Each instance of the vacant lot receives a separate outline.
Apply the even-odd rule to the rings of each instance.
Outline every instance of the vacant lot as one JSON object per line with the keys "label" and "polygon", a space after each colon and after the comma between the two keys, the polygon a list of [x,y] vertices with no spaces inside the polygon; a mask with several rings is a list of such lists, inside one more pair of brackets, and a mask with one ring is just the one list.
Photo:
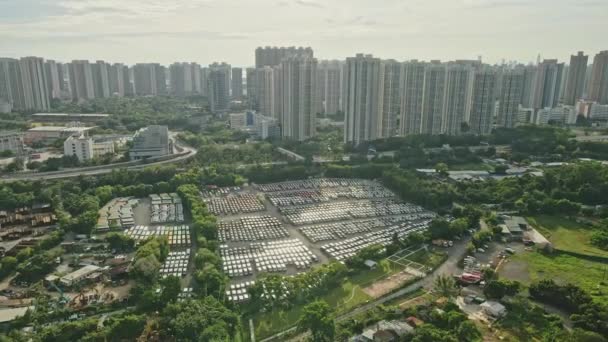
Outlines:
{"label": "vacant lot", "polygon": [[508,262],[500,271],[501,276],[527,284],[543,279],[552,279],[559,283],[570,283],[575,284],[588,291],[598,300],[608,304],[608,265],[598,262],[589,261],[563,254],[547,255],[536,252],[524,252],[516,254],[509,258]]}
{"label": "vacant lot", "polygon": [[527,218],[530,224],[534,226],[541,233],[551,241],[555,248],[578,253],[591,255],[608,256],[608,252],[600,249],[594,246],[589,243],[592,230],[592,228],[560,216],[552,216],[542,215]]}

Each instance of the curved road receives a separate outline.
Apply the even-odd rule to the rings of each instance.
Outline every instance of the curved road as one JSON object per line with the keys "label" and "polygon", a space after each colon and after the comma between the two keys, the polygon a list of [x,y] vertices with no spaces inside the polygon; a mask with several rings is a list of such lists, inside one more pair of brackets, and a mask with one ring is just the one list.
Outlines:
{"label": "curved road", "polygon": [[193,157],[197,154],[197,150],[192,147],[181,144],[178,144],[178,140],[174,140],[175,146],[181,149],[180,155],[170,159],[147,163],[126,166],[122,166],[119,164],[112,164],[96,167],[91,167],[61,171],[48,172],[44,173],[14,174],[7,177],[0,176],[0,182],[9,182],[21,180],[45,180],[69,178],[81,176],[91,176],[109,173],[116,169],[121,169],[123,168],[131,170],[141,169],[146,167],[179,162],[186,160]]}

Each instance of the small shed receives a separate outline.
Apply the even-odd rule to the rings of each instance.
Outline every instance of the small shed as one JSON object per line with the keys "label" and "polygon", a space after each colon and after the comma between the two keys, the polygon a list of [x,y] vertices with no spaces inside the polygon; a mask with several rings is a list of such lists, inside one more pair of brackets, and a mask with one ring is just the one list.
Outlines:
{"label": "small shed", "polygon": [[498,302],[492,301],[486,301],[480,305],[485,314],[491,317],[495,318],[499,318],[505,315],[506,314],[506,310],[505,306]]}
{"label": "small shed", "polygon": [[368,259],[363,263],[370,269],[375,269],[377,266],[377,262]]}

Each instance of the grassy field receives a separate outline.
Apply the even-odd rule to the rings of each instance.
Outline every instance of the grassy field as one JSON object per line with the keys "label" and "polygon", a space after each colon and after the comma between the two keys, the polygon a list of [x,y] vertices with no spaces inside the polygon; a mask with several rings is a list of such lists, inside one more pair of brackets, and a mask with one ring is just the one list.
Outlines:
{"label": "grassy field", "polygon": [[[543,279],[552,279],[559,283],[570,283],[575,284],[588,291],[597,300],[608,304],[608,265],[598,262],[588,261],[565,254],[547,255],[536,252],[523,252],[512,256],[504,269],[509,269],[508,274],[509,279],[521,281],[526,284]],[[504,274],[501,269],[501,275],[506,275]]]}
{"label": "grassy field", "polygon": [[[339,314],[345,312],[352,308],[360,305],[371,299],[362,289],[371,284],[390,275],[394,274],[403,270],[404,268],[385,259],[380,261],[375,269],[358,272],[357,274],[346,278],[341,287],[332,290],[320,299],[325,301]],[[296,324],[303,306],[298,305],[287,311],[276,311],[258,314],[253,317],[255,327],[256,339],[262,339]],[[411,260],[424,264],[430,267],[434,268],[443,262],[445,258],[445,254],[440,251],[429,251],[431,252],[420,251],[411,256]]]}
{"label": "grassy field", "polygon": [[555,248],[567,251],[570,251],[582,254],[608,256],[608,252],[591,245],[589,242],[592,231],[589,227],[571,220],[558,216],[552,216],[542,215],[527,218],[528,222],[547,238],[551,241]]}

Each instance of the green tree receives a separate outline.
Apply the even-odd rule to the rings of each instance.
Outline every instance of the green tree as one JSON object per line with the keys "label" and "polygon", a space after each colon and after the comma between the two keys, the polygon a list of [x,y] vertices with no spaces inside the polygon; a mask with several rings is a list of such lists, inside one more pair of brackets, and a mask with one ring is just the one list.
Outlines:
{"label": "green tree", "polygon": [[161,302],[165,305],[176,300],[177,300],[178,296],[181,291],[181,282],[179,277],[172,275],[170,275],[160,281],[161,289],[161,293],[160,298]]}
{"label": "green tree", "polygon": [[435,171],[442,176],[446,176],[448,175],[448,171],[449,169],[447,164],[443,163],[437,163],[435,166]]}
{"label": "green tree", "polygon": [[297,324],[297,329],[301,332],[310,331],[313,339],[313,341],[324,342],[332,342],[334,339],[335,331],[334,314],[331,308],[326,302],[319,300],[306,305],[303,309]]}
{"label": "green tree", "polygon": [[442,296],[450,298],[456,296],[459,292],[458,288],[457,288],[455,280],[451,276],[445,275],[440,275],[435,278],[434,283],[434,292],[435,292]]}

